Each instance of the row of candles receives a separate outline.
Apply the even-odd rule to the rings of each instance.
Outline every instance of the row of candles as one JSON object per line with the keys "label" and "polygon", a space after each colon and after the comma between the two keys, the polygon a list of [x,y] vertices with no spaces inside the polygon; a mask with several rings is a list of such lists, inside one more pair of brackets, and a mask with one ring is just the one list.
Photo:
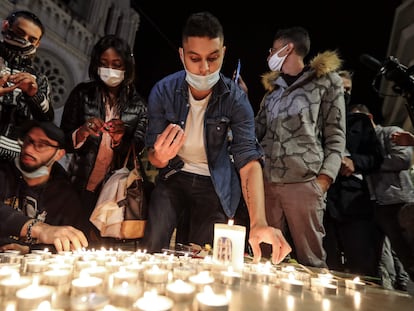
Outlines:
{"label": "row of candles", "polygon": [[[34,252],[26,255],[21,255],[14,252],[1,253],[0,274],[0,299],[3,309],[8,311],[19,310],[49,310],[70,310],[126,310],[159,311],[172,310],[174,305],[180,304],[191,305],[196,311],[213,310],[228,310],[231,300],[231,293],[215,286],[217,284],[223,284],[230,288],[240,286],[241,282],[266,284],[278,287],[291,293],[302,293],[303,289],[309,289],[324,295],[336,295],[338,290],[338,280],[328,273],[316,275],[301,271],[290,265],[272,265],[268,262],[258,264],[244,263],[236,270],[229,260],[219,261],[207,255],[204,259],[170,255],[165,253],[149,254],[144,251],[137,251],[103,250],[86,250],[53,254],[46,250]],[[355,290],[363,290],[366,285],[358,280],[344,280],[344,287]]]}

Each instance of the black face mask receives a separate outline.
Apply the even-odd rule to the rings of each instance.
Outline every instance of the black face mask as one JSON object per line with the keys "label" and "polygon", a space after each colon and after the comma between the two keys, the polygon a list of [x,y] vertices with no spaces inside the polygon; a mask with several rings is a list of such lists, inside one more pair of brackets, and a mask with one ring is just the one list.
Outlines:
{"label": "black face mask", "polygon": [[350,94],[346,92],[344,94],[345,106],[348,107],[349,107],[351,99],[351,94]]}
{"label": "black face mask", "polygon": [[2,32],[4,38],[4,42],[7,47],[8,48],[16,52],[21,56],[28,56],[34,54],[36,51],[36,47],[28,41],[16,35],[11,29],[7,29],[7,30]]}

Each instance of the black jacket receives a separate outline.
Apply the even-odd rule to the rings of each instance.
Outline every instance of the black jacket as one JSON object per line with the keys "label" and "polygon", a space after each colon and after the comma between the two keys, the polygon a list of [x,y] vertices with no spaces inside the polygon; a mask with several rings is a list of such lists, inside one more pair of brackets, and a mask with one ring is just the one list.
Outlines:
{"label": "black jacket", "polygon": [[13,161],[9,161],[5,160],[0,162],[0,201],[21,211],[31,218],[39,218],[52,225],[71,225],[79,228],[81,224],[79,217],[79,212],[81,208],[80,200],[73,185],[71,185],[68,175],[62,166],[57,162],[53,164],[50,177],[48,181],[41,185],[33,187],[28,186],[21,173],[16,167]]}
{"label": "black jacket", "polygon": [[[71,92],[65,104],[61,123],[61,127],[65,133],[66,139],[66,148],[68,153],[72,153],[74,158],[69,168],[69,174],[73,183],[81,190],[85,189],[90,175],[93,169],[101,140],[101,137],[89,136],[80,149],[73,149],[72,133],[86,122],[86,120],[92,117],[98,117],[105,120],[105,113],[102,94],[99,87],[96,82],[91,81],[78,84]],[[131,142],[135,142],[137,152],[143,149],[144,143],[144,136],[147,124],[147,110],[146,103],[142,97],[134,90],[131,95],[121,108],[120,117],[125,124],[126,130],[120,145],[114,149],[114,161],[112,169],[117,169],[121,167],[125,158]]]}
{"label": "black jacket", "polygon": [[334,218],[338,220],[353,219],[358,217],[367,218],[373,217],[373,205],[371,204],[370,195],[366,179],[366,175],[375,171],[380,168],[384,158],[384,152],[381,144],[376,135],[375,130],[368,116],[363,113],[347,113],[346,147],[355,166],[355,174],[360,176],[352,175],[348,177],[339,175],[329,189],[327,195],[327,212]]}
{"label": "black jacket", "polygon": [[[20,72],[27,72],[35,76],[38,87],[37,93],[33,96],[28,96],[20,91],[18,88],[0,97],[0,135],[12,140],[7,143],[0,139],[0,158],[7,159],[14,158],[18,153],[19,148],[17,144],[17,139],[20,135],[21,128],[25,121],[32,119],[40,121],[54,121],[54,110],[51,103],[50,94],[50,88],[47,77],[34,69],[32,65],[31,57],[27,56],[19,56],[8,48],[4,43],[0,41],[0,63],[1,69],[12,74]],[[12,147],[8,146],[10,143]]]}

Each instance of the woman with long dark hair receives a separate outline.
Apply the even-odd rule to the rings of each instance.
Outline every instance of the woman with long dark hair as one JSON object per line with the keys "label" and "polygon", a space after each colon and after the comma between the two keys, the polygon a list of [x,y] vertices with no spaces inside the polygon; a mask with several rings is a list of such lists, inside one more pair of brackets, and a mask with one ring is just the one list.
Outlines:
{"label": "woman with long dark hair", "polygon": [[89,228],[89,238],[92,243],[97,233],[89,219],[97,200],[104,178],[110,171],[121,167],[126,156],[129,146],[134,143],[137,152],[141,151],[144,145],[144,135],[147,123],[147,112],[146,103],[142,97],[138,94],[134,85],[135,71],[134,57],[127,42],[114,35],[106,35],[99,40],[93,48],[89,66],[89,73],[90,81],[79,83],[71,92],[65,104],[60,127],[65,131],[67,152],[73,155],[68,169],[71,179],[81,194],[85,219]]}

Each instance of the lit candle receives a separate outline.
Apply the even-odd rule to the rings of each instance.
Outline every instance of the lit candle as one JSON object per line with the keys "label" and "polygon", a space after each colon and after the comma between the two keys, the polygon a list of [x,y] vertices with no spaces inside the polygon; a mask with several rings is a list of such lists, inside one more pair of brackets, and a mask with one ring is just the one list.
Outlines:
{"label": "lit candle", "polygon": [[331,279],[324,277],[320,277],[316,278],[311,278],[311,289],[323,295],[329,294],[330,295],[336,295],[337,293],[337,286],[331,283]]}
{"label": "lit candle", "polygon": [[8,267],[9,266],[4,266],[0,268],[0,280],[3,279],[10,277],[11,277],[12,274],[17,272],[18,271],[14,268]]}
{"label": "lit candle", "polygon": [[360,281],[360,279],[359,277],[355,277],[355,278],[351,280],[346,278],[345,283],[346,288],[354,290],[356,290],[360,291],[365,289],[365,283]]}
{"label": "lit candle", "polygon": [[223,284],[235,286],[240,285],[241,275],[241,273],[234,271],[233,271],[232,267],[229,267],[227,271],[222,271],[221,274],[221,279]]}
{"label": "lit candle", "polygon": [[97,277],[93,277],[82,271],[80,274],[79,278],[72,280],[71,287],[71,294],[72,296],[83,295],[91,293],[94,293],[101,292],[102,288],[103,281],[102,279]]}
{"label": "lit candle", "polygon": [[18,290],[25,287],[29,286],[31,283],[31,279],[28,277],[21,277],[19,273],[18,272],[14,272],[10,277],[0,280],[0,295],[3,296],[12,296],[14,297],[17,291]]}
{"label": "lit candle", "polygon": [[195,285],[198,290],[200,290],[204,288],[205,287],[203,286],[210,285],[214,282],[214,278],[210,275],[209,271],[201,271],[196,275],[190,276],[189,279],[190,282]]}
{"label": "lit candle", "polygon": [[125,282],[120,285],[116,286],[109,290],[109,295],[110,303],[116,307],[127,308],[131,307],[138,298],[141,297],[143,290],[140,286],[135,285]]}
{"label": "lit candle", "polygon": [[296,280],[293,274],[289,274],[289,277],[287,278],[281,279],[281,285],[282,289],[292,292],[298,293],[302,293],[302,291],[304,284],[302,281]]}
{"label": "lit candle", "polygon": [[212,290],[210,286],[206,286],[203,292],[198,293],[196,296],[196,302],[198,307],[198,311],[227,311],[229,306],[229,299],[226,295],[220,294],[215,294]]}
{"label": "lit candle", "polygon": [[110,274],[109,279],[109,287],[111,288],[120,285],[125,282],[129,284],[136,284],[138,281],[138,274],[134,272],[130,271],[126,271],[125,268],[121,267],[119,271],[114,273]]}
{"label": "lit candle", "polygon": [[214,260],[227,264],[231,264],[236,271],[241,271],[243,267],[244,259],[245,240],[246,232],[245,226],[233,225],[233,220],[229,220],[228,224],[214,224],[214,233],[213,256]]}
{"label": "lit candle", "polygon": [[134,307],[136,310],[145,311],[166,311],[171,310],[174,304],[172,299],[169,298],[169,297],[158,295],[154,292],[150,291],[152,292],[145,292],[143,297],[140,298],[135,302]]}
{"label": "lit candle", "polygon": [[173,268],[173,275],[174,279],[178,279],[183,280],[183,281],[188,280],[189,277],[195,273],[195,270],[190,266],[181,266]]}
{"label": "lit candle", "polygon": [[41,283],[45,285],[51,285],[51,286],[63,284],[70,283],[72,274],[70,270],[62,269],[52,269],[54,270],[50,270],[43,272],[41,279]]}
{"label": "lit candle", "polygon": [[51,257],[52,255],[52,253],[50,252],[48,248],[46,248],[42,250],[32,250],[31,253],[33,254],[37,254],[41,256],[41,259],[47,259]]}
{"label": "lit candle", "polygon": [[137,262],[133,262],[125,266],[124,267],[126,271],[130,271],[136,273],[138,277],[138,280],[143,280],[144,276],[144,274],[145,266],[142,264]]}
{"label": "lit candle", "polygon": [[26,263],[26,272],[30,274],[31,273],[38,273],[46,271],[49,269],[49,264],[47,261],[43,261],[40,259],[35,259],[33,260],[28,260]]}
{"label": "lit candle", "polygon": [[19,289],[16,293],[17,303],[17,310],[30,310],[37,309],[41,303],[47,302],[51,303],[53,291],[53,288],[48,286],[39,286],[37,278],[35,278],[32,285],[24,288]]}
{"label": "lit candle", "polygon": [[153,265],[152,268],[148,269],[145,271],[144,272],[144,279],[146,282],[153,283],[166,283],[168,280],[168,271],[164,269],[160,269],[157,265]]}
{"label": "lit candle", "polygon": [[90,294],[82,295],[74,297],[72,296],[70,300],[70,310],[73,311],[98,310],[102,310],[105,306],[109,304],[109,299],[105,296],[101,294],[98,294],[92,293]]}
{"label": "lit candle", "polygon": [[176,302],[187,302],[192,300],[194,296],[195,290],[195,286],[187,282],[185,282],[181,280],[176,280],[175,282],[171,283],[166,286],[166,295],[171,298]]}

